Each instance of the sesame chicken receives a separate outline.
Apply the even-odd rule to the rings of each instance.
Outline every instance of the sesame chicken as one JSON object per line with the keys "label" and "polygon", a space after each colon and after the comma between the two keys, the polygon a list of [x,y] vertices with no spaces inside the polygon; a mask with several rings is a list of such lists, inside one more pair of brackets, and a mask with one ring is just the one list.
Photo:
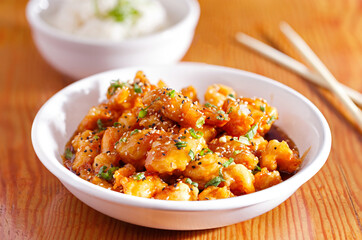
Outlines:
{"label": "sesame chicken", "polygon": [[226,187],[228,186],[220,187],[210,186],[205,189],[199,194],[199,200],[207,200],[222,199],[227,198],[234,197],[234,194]]}
{"label": "sesame chicken", "polygon": [[238,138],[235,138],[231,136],[225,135],[221,136],[223,137],[217,138],[216,138],[210,142],[209,146],[211,150],[215,152],[219,152],[221,156],[228,158],[234,158],[234,162],[238,164],[242,164],[246,167],[251,170],[253,170],[259,162],[259,159],[252,153],[250,148],[246,145],[238,140]]}
{"label": "sesame chicken", "polygon": [[262,167],[266,167],[270,171],[276,170],[283,171],[288,173],[292,173],[296,171],[299,167],[301,163],[301,159],[297,157],[295,153],[289,148],[288,144],[284,141],[280,142],[277,140],[272,140],[268,142],[268,143],[264,151],[261,156],[260,165]]}
{"label": "sesame chicken", "polygon": [[190,186],[184,183],[180,182],[176,183],[177,184],[167,186],[165,189],[157,193],[154,198],[157,199],[165,200],[180,201],[195,201],[198,199],[198,195],[199,191],[198,188]]}
{"label": "sesame chicken", "polygon": [[255,182],[254,184],[255,188],[257,191],[265,189],[275,185],[282,182],[282,180],[279,172],[275,170],[270,172],[267,168],[262,168],[261,171],[255,174]]}
{"label": "sesame chicken", "polygon": [[208,87],[204,97],[206,102],[202,103],[198,100],[196,88],[188,86],[178,91],[169,87],[161,79],[156,86],[150,82],[143,72],[139,71],[132,81],[124,82],[118,79],[111,81],[106,95],[107,99],[99,105],[92,107],[80,123],[73,136],[66,145],[63,157],[64,165],[81,178],[94,184],[113,191],[138,197],[177,201],[192,201],[221,199],[239,196],[263,190],[282,182],[286,173],[293,174],[298,170],[302,162],[297,149],[293,142],[284,133],[279,135],[274,123],[278,118],[278,111],[263,99],[241,97],[230,87],[219,84],[214,84]]}

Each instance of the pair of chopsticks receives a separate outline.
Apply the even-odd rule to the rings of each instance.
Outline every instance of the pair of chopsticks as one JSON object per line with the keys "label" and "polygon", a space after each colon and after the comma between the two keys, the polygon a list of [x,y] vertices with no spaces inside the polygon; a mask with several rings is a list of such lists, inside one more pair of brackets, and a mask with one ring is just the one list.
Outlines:
{"label": "pair of chopsticks", "polygon": [[237,41],[254,50],[264,56],[293,71],[312,82],[328,89],[335,94],[341,102],[354,118],[360,131],[362,131],[362,112],[353,102],[353,101],[360,106],[362,106],[362,94],[338,82],[335,78],[321,61],[301,37],[286,23],[282,22],[280,25],[280,29],[292,44],[310,65],[311,65],[315,72],[310,71],[306,66],[290,57],[275,49],[243,33],[237,33],[236,37]]}

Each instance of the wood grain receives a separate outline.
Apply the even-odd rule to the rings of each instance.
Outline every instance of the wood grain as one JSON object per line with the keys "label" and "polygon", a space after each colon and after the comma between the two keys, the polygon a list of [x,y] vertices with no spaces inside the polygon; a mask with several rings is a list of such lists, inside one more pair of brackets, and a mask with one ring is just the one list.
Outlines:
{"label": "wood grain", "polygon": [[27,0],[1,0],[0,5],[0,151],[0,239],[195,239],[199,240],[210,239],[362,239],[361,211],[362,205],[362,180],[361,176],[362,162],[362,137],[338,112],[343,110],[326,91],[322,91],[306,81],[243,47],[234,40],[235,33],[241,31],[259,39],[288,54],[300,61],[303,61],[278,30],[279,22],[283,20],[291,24],[306,41],[337,78],[345,84],[362,92],[362,4],[360,0],[349,0],[343,1],[333,0],[307,1],[287,0],[251,0],[200,0],[202,14],[193,43],[184,60],[234,67],[257,73],[277,80],[299,91],[313,102],[325,116],[331,127],[333,140],[331,154],[326,164],[319,173],[303,186],[290,198],[272,211],[251,220],[222,228],[200,231],[169,231],[145,228],[122,222],[106,216],[86,206],[66,190],[56,178],[45,169],[37,158],[31,145],[30,134],[32,121],[41,105],[56,92],[70,83],[70,79],[53,70],[41,57],[33,44],[30,31],[24,15]]}

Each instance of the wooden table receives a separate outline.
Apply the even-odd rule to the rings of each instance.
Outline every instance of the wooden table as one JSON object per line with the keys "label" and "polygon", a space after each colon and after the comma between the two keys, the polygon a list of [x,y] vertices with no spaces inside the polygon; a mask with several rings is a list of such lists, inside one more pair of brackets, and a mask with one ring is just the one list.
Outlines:
{"label": "wooden table", "polygon": [[270,212],[249,221],[221,228],[201,231],[169,231],[144,228],[115,220],[92,209],[81,202],[65,189],[62,185],[39,161],[33,150],[30,138],[31,125],[35,115],[44,102],[56,92],[70,83],[70,79],[55,71],[42,59],[34,45],[24,13],[26,0],[1,0],[0,8],[0,147],[0,239],[177,239],[362,239],[361,227],[362,187],[362,161],[361,134],[357,132],[339,112],[343,110],[331,95],[321,90],[297,76],[239,45],[234,39],[234,34],[238,31],[245,32],[277,48],[298,59],[298,55],[278,30],[278,25],[281,20],[287,21],[300,33],[340,81],[362,92],[362,4],[360,0],[339,1],[335,0],[308,1],[288,0],[226,0],[200,0],[202,14],[193,43],[184,60],[209,63],[242,69],[260,74],[277,80],[295,89],[311,100],[321,111],[329,122],[332,132],[333,142],[331,154],[323,169],[285,202]]}

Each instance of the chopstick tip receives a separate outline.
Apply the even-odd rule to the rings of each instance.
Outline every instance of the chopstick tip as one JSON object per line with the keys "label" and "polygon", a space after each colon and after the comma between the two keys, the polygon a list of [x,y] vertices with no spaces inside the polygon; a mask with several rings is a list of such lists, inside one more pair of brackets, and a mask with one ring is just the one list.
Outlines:
{"label": "chopstick tip", "polygon": [[283,32],[292,28],[291,27],[286,21],[281,21],[279,25],[280,30]]}
{"label": "chopstick tip", "polygon": [[235,37],[238,41],[242,41],[243,39],[246,35],[245,34],[241,32],[237,32],[235,35]]}

